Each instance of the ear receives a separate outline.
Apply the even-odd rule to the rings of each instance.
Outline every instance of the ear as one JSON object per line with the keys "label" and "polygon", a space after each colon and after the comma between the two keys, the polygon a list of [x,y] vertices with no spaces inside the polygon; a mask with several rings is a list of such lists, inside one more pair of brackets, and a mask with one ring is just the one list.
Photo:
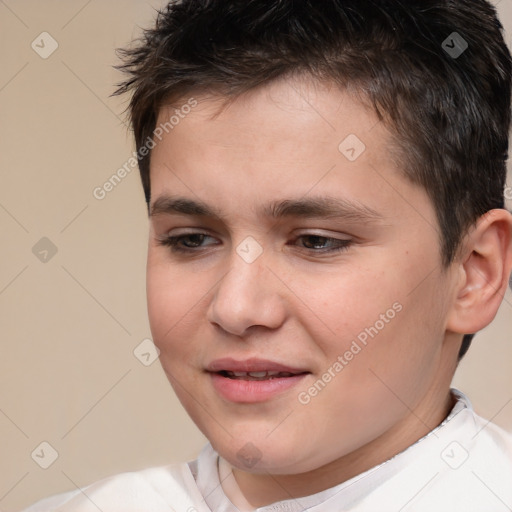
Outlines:
{"label": "ear", "polygon": [[458,261],[460,276],[455,293],[455,299],[447,323],[447,330],[462,334],[470,334],[475,333],[485,327],[494,319],[508,287],[512,264],[512,215],[506,209],[493,209],[478,219],[476,224],[466,236],[462,246],[461,257]]}

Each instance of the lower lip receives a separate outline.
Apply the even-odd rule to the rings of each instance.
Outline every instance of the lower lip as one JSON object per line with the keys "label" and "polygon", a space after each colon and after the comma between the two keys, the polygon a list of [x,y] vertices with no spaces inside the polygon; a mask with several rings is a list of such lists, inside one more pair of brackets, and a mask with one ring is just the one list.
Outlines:
{"label": "lower lip", "polygon": [[267,379],[269,380],[254,380],[232,379],[223,376],[217,373],[210,373],[213,385],[217,392],[224,398],[229,401],[234,402],[256,403],[266,401],[275,396],[289,390],[298,384],[308,374],[301,374],[290,377]]}

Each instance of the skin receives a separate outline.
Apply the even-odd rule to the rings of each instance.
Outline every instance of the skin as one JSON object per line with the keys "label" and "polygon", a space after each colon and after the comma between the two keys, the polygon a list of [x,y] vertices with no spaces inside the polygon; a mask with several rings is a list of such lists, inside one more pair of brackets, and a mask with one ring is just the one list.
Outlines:
{"label": "skin", "polygon": [[[424,190],[404,179],[390,154],[391,134],[370,110],[337,88],[307,80],[279,81],[243,95],[222,110],[222,98],[197,95],[198,105],[155,146],[151,159],[151,205],[164,196],[173,195],[204,202],[222,212],[222,219],[169,213],[151,214],[147,269],[148,312],[154,341],[159,348],[161,364],[185,409],[219,454],[234,466],[234,475],[244,495],[253,506],[263,506],[279,500],[310,495],[347,480],[402,451],[440,424],[454,404],[449,391],[463,332],[474,332],[493,320],[504,292],[512,261],[510,244],[511,218],[505,210],[495,210],[479,221],[466,237],[459,258],[449,268],[442,268],[436,213]],[[311,371],[297,386],[261,403],[232,403],[220,397],[204,368],[215,359],[224,357],[243,359],[256,356]],[[260,207],[268,201],[330,195],[373,209],[380,217],[371,221],[355,216],[308,218],[292,216],[276,220],[259,214]],[[318,380],[365,328],[369,328],[397,302],[403,309],[306,405],[297,398]],[[209,235],[201,241],[184,239],[195,252],[175,253],[157,241],[163,237],[189,233]],[[363,141],[367,149],[352,163],[337,148],[350,133]],[[257,240],[264,252],[253,263],[246,263],[235,251],[248,235]],[[250,468],[236,455],[250,441],[262,458]],[[324,248],[332,246],[331,238],[353,241],[344,251],[328,254]],[[162,108],[157,125],[169,119],[174,107]]]}

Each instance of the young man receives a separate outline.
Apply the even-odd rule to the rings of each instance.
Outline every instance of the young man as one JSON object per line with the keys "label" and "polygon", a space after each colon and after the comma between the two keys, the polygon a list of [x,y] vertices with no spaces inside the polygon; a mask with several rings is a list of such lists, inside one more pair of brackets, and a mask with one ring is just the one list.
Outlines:
{"label": "young man", "polygon": [[465,395],[449,387],[456,367],[475,333],[491,322],[504,296],[512,266],[512,216],[504,207],[512,65],[493,6],[484,0],[375,1],[369,0],[184,0],[170,3],[140,45],[124,52],[127,79],[117,92],[133,92],[130,108],[150,222],[147,280],[149,319],[164,371],[188,413],[210,442],[194,462],[116,475],[78,490],[45,499],[27,511],[305,511],[504,511],[512,509],[512,436],[476,415]]}

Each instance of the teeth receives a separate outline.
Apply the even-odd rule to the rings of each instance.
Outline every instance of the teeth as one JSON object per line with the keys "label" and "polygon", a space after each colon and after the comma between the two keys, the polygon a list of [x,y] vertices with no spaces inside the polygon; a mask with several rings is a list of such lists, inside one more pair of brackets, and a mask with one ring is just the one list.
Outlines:
{"label": "teeth", "polygon": [[248,375],[252,377],[261,378],[268,376],[271,373],[264,371],[262,372],[248,372]]}
{"label": "teeth", "polygon": [[246,372],[230,371],[226,371],[227,376],[231,378],[238,378],[247,379],[249,378],[262,380],[272,378],[277,376],[282,377],[289,377],[295,375],[289,372],[271,371],[262,371]]}

